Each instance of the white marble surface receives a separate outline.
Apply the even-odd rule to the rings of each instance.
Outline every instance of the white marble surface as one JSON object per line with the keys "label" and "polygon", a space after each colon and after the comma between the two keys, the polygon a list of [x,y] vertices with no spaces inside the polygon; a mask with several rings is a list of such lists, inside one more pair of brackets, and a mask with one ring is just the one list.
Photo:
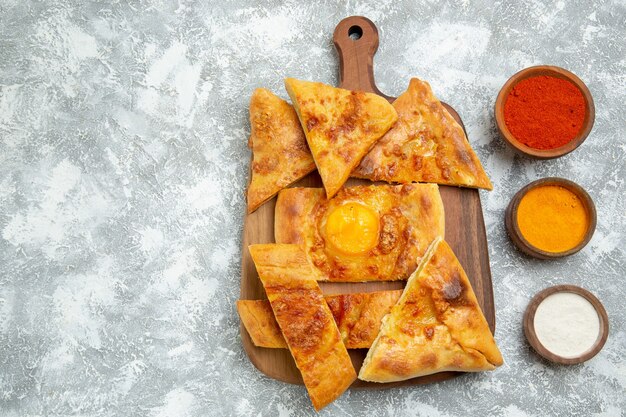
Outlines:
{"label": "white marble surface", "polygon": [[[286,97],[281,81],[286,75],[336,84],[338,65],[330,36],[341,18],[356,14],[369,16],[380,28],[381,43],[374,68],[379,88],[392,96],[403,92],[411,75],[427,79],[441,98],[454,106],[463,117],[471,140],[494,183],[494,192],[481,192],[488,235],[497,314],[496,338],[507,362],[499,370],[426,386],[375,391],[349,391],[321,415],[426,416],[482,415],[515,416],[620,416],[626,408],[625,250],[626,6],[622,0],[590,2],[423,1],[327,2],[220,3],[152,0],[126,2],[0,1],[0,415],[295,416],[314,414],[304,388],[276,382],[260,374],[243,353],[234,303],[239,295],[240,244],[248,160],[248,99],[254,87],[265,86]],[[575,72],[588,84],[596,103],[596,124],[587,142],[574,153],[555,161],[534,161],[515,155],[496,135],[492,109],[499,87],[516,71],[534,64],[555,64]],[[593,240],[581,253],[563,260],[542,262],[522,256],[512,246],[504,231],[503,210],[513,194],[531,180],[552,175],[574,179],[590,192],[598,208],[598,226]],[[605,303],[612,332],[603,351],[588,363],[569,367],[549,365],[536,357],[523,338],[521,320],[527,302],[540,288],[559,283],[578,284],[592,291]]]}

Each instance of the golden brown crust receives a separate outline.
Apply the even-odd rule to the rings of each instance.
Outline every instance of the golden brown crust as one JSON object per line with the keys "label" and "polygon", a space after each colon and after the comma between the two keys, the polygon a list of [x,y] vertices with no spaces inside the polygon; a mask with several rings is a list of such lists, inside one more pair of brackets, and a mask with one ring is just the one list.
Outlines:
{"label": "golden brown crust", "polygon": [[475,153],[468,142],[462,128],[434,95],[428,83],[415,78],[410,81],[409,89],[396,99],[393,105],[398,114],[398,122],[374,146],[353,172],[351,176],[379,181],[406,183],[413,182],[432,182],[442,184],[477,188],[492,189],[492,185]]}
{"label": "golden brown crust", "polygon": [[502,364],[502,358],[477,301],[470,283],[459,262],[446,242],[439,237],[433,243],[409,281],[400,299],[383,320],[380,332],[369,351],[359,374],[359,379],[376,382],[388,382],[404,380],[443,371],[472,371],[491,370]]}
{"label": "golden brown crust", "polygon": [[272,309],[268,300],[237,300],[236,305],[241,321],[249,334],[255,346],[271,348],[287,348],[287,345],[274,316]]}
{"label": "golden brown crust", "polygon": [[[281,191],[277,201],[275,215],[275,238],[278,243],[304,244],[312,263],[321,273],[321,279],[346,282],[400,280],[407,279],[434,238],[445,234],[445,220],[443,204],[437,184],[406,184],[396,186],[380,185],[345,187],[331,200],[325,200],[322,189],[304,188],[291,188]],[[380,225],[377,245],[366,253],[348,255],[337,250],[328,243],[325,228],[327,218],[336,208],[350,202],[358,202],[370,208],[377,214]]]}
{"label": "golden brown crust", "polygon": [[251,164],[251,178],[247,193],[248,214],[252,212],[282,189],[303,177],[315,169],[315,163],[307,145],[306,140],[295,111],[291,105],[266,89],[259,88],[253,92],[250,103],[250,115],[251,133],[248,144],[252,150],[253,158]]}
{"label": "golden brown crust", "polygon": [[275,241],[278,243],[305,244],[305,236],[302,231],[304,221],[317,203],[325,199],[325,193],[323,189],[319,188],[309,188],[295,187],[293,188],[288,188],[279,192],[275,208],[275,218],[274,223]]}
{"label": "golden brown crust", "polygon": [[387,100],[375,94],[348,90],[337,88],[321,83],[304,81],[287,78],[285,84],[288,93],[297,112],[328,197],[331,198],[341,187],[364,156],[371,148],[374,143],[387,132],[397,119],[397,113]]}
{"label": "golden brown crust", "polygon": [[[387,314],[400,297],[402,290],[393,290],[368,293],[358,293],[323,296],[331,311],[347,349],[369,348],[377,335],[383,315]],[[274,317],[270,304],[268,300],[238,300],[237,307],[240,317],[254,344],[259,347],[272,348],[286,348],[287,346]]]}
{"label": "golden brown crust", "polygon": [[453,338],[465,349],[472,349],[481,353],[492,365],[499,366],[504,362],[479,305],[474,292],[464,270],[447,242],[442,241],[438,246],[424,272],[424,278],[421,282],[423,288],[430,289],[433,306],[439,320],[447,326]]}
{"label": "golden brown crust", "polygon": [[351,349],[364,348],[369,348],[376,337],[379,331],[381,321],[384,316],[398,300],[402,292],[400,289],[395,291],[386,291],[356,294],[346,294],[329,296],[325,297],[334,317],[347,348]]}
{"label": "golden brown crust", "polygon": [[310,265],[303,249],[297,245],[259,244],[248,247],[271,305],[274,315],[303,379],[315,409],[319,410],[340,396],[356,378],[356,374],[331,312],[314,277],[316,273]]}

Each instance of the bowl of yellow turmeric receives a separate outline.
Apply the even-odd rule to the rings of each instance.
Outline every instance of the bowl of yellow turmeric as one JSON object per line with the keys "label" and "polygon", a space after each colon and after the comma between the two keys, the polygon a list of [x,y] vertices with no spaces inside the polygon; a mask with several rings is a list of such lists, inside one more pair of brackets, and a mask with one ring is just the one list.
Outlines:
{"label": "bowl of yellow turmeric", "polygon": [[542,259],[550,259],[571,255],[581,250],[591,239],[595,230],[597,219],[595,206],[589,194],[579,185],[569,180],[555,177],[541,179],[533,182],[524,187],[515,194],[508,206],[505,213],[505,223],[508,234],[515,245],[523,252],[531,256]]}

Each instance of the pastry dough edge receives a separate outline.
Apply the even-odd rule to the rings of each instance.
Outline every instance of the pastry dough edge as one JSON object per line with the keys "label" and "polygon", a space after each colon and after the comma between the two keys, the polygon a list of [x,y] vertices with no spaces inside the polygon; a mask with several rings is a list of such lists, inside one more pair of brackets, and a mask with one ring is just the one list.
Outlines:
{"label": "pastry dough edge", "polygon": [[[408,279],[405,289],[395,305],[398,305],[406,299],[406,290],[419,275],[424,268],[428,263],[435,252],[436,248],[443,239],[440,235],[433,240],[416,269]],[[376,338],[373,342],[363,362],[358,375],[358,379],[371,382],[394,382],[392,381],[378,381],[368,378],[366,374],[366,369],[372,358],[373,353],[375,350],[383,333],[383,329],[387,327],[388,319],[392,313],[393,307],[391,311],[385,315],[381,322],[379,332]]]}

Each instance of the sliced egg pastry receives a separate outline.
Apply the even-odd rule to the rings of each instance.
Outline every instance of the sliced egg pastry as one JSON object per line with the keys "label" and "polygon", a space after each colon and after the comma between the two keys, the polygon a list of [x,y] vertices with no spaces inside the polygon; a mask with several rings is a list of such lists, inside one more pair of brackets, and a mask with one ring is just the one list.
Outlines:
{"label": "sliced egg pastry", "polygon": [[444,217],[443,204],[436,184],[407,184],[395,186],[387,185],[355,186],[341,189],[333,199],[326,199],[323,188],[288,188],[279,193],[275,215],[275,237],[277,243],[303,244],[314,266],[322,272],[320,279],[334,281],[379,281],[407,279],[433,239],[444,234]]}

